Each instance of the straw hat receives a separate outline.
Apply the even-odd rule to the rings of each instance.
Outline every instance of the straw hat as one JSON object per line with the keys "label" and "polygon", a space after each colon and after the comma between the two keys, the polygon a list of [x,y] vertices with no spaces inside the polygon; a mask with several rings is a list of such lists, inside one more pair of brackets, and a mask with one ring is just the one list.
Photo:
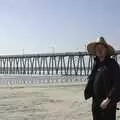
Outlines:
{"label": "straw hat", "polygon": [[88,53],[94,55],[96,55],[96,46],[97,44],[101,44],[105,45],[105,46],[107,49],[108,55],[111,56],[115,54],[115,50],[114,49],[111,45],[107,44],[107,43],[104,38],[105,37],[99,37],[96,42],[89,43],[87,46]]}

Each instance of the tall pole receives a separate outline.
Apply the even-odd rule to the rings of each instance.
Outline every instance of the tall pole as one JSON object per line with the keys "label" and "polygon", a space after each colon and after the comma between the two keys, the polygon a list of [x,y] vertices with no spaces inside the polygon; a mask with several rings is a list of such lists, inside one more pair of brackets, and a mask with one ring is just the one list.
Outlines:
{"label": "tall pole", "polygon": [[22,53],[24,56],[24,49],[23,47]]}

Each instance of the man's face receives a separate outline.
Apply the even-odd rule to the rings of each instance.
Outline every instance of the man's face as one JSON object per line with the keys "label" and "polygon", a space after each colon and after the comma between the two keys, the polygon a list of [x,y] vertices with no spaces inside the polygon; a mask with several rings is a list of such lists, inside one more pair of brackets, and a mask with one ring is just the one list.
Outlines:
{"label": "man's face", "polygon": [[107,50],[105,46],[106,45],[101,44],[97,44],[99,45],[96,45],[96,56],[99,58],[104,58],[107,54]]}

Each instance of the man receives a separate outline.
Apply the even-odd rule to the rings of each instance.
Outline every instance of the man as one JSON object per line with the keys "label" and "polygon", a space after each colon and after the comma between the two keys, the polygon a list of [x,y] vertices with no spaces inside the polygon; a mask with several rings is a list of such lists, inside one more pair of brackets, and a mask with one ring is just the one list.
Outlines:
{"label": "man", "polygon": [[92,97],[92,110],[93,120],[116,120],[116,105],[120,98],[120,69],[118,64],[115,60],[110,57],[115,54],[115,51],[113,47],[107,43],[103,37],[98,38],[98,42],[95,42],[88,44],[87,48],[88,52],[89,53],[94,56],[95,56],[94,62],[94,66],[91,73],[89,77],[89,79],[84,91],[84,95],[86,100]]}

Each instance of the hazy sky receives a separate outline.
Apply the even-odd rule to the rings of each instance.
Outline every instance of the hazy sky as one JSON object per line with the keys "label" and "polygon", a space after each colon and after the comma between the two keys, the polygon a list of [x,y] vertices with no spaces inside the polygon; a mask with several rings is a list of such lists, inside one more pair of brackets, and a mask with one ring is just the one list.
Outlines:
{"label": "hazy sky", "polygon": [[104,36],[109,43],[113,45],[116,49],[120,49],[120,0],[0,0],[0,55],[7,54],[22,54],[24,49],[24,54],[35,53],[61,52],[71,52],[84,51],[85,46],[88,42],[93,41],[99,36]]}

